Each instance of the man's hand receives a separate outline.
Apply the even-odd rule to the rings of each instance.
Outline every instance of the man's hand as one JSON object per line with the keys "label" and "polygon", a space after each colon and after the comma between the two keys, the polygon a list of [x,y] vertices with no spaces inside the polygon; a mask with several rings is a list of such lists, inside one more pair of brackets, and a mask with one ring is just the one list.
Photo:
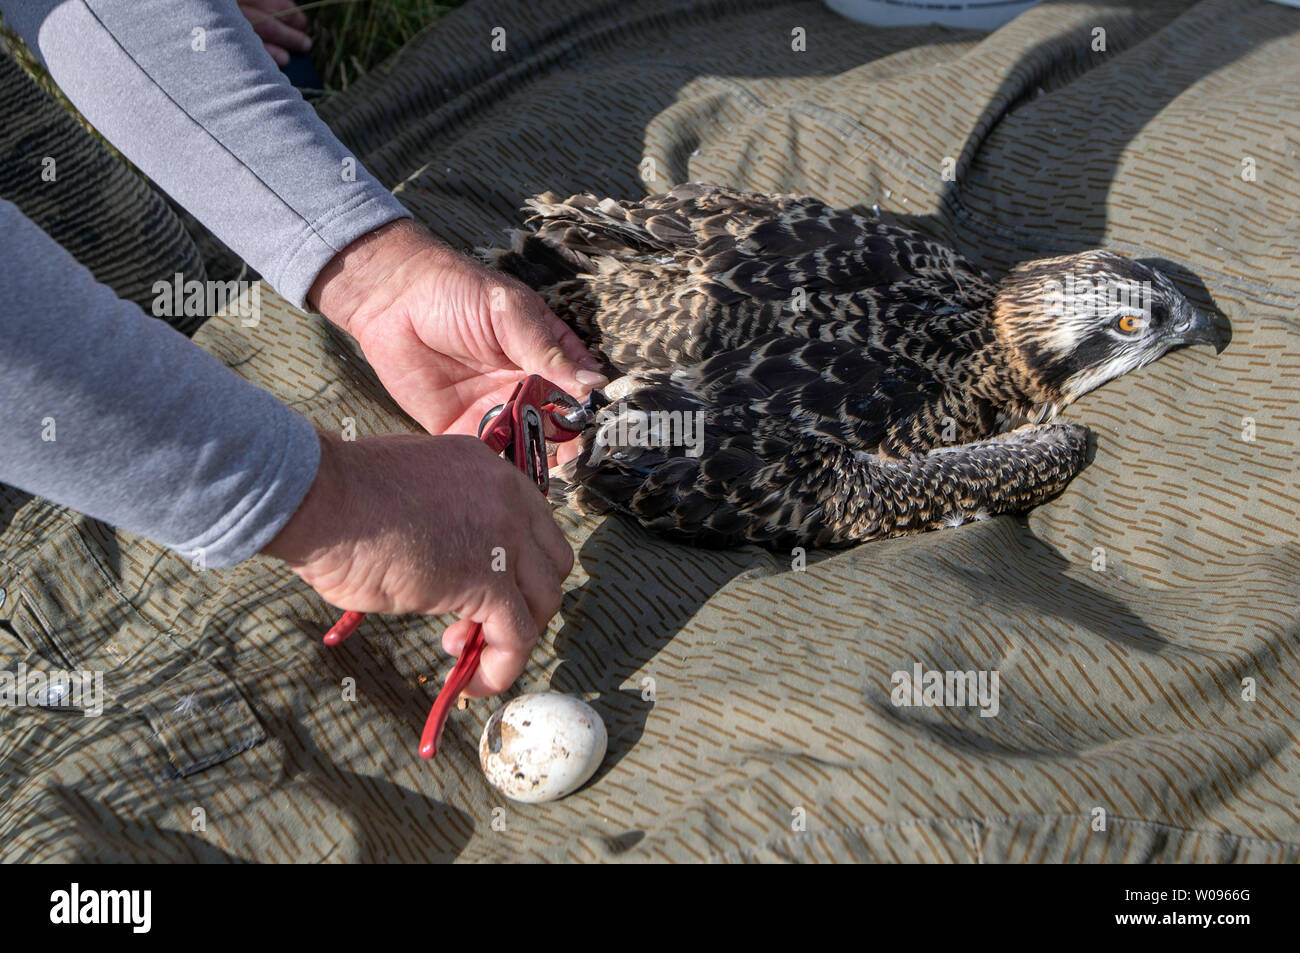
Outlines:
{"label": "man's hand", "polygon": [[[368,612],[456,613],[461,618],[442,635],[445,650],[459,656],[474,621],[484,624],[485,647],[470,694],[499,694],[518,677],[542,628],[559,609],[562,584],[574,557],[536,486],[473,436],[408,436],[375,438],[349,443],[322,435],[322,465],[316,482],[299,510],[265,552],[284,559],[327,600],[344,609]],[[596,361],[532,290],[449,249],[409,220],[383,226],[353,242],[325,267],[310,290],[308,302],[356,339],[387,390],[412,417],[432,434],[474,435],[485,412],[506,400],[520,378],[536,372],[578,397],[606,382]],[[505,550],[506,571],[492,572],[493,549]]]}
{"label": "man's hand", "polygon": [[239,0],[238,7],[263,42],[264,47],[281,68],[289,63],[291,52],[306,53],[311,49],[311,40],[305,31],[307,24],[306,15],[297,8],[293,0]]}
{"label": "man's hand", "polygon": [[342,609],[386,613],[455,613],[461,618],[442,635],[446,651],[459,656],[473,622],[483,623],[485,646],[468,694],[497,695],[517,680],[541,631],[560,607],[561,584],[573,566],[573,553],[536,486],[477,439],[464,436],[389,435],[346,442],[333,435],[321,434],[321,462],[317,478],[297,512],[263,552],[281,559],[326,600]]}
{"label": "man's hand", "polygon": [[429,432],[475,434],[485,412],[508,398],[513,387],[526,374],[537,373],[578,397],[605,383],[597,362],[535,292],[508,276],[499,274],[438,242],[417,225],[405,220],[388,224],[354,242],[326,266],[309,292],[309,302],[356,339],[391,396]]}

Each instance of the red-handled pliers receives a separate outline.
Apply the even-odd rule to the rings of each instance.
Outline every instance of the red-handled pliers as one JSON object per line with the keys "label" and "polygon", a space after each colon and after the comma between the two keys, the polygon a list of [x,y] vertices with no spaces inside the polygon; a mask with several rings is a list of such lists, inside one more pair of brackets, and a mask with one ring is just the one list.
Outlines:
{"label": "red-handled pliers", "polygon": [[[549,488],[546,442],[565,442],[578,436],[590,417],[588,409],[555,385],[537,375],[529,375],[518,384],[508,401],[488,412],[479,426],[480,439],[515,465],[546,494]],[[476,622],[455,665],[435,699],[422,733],[419,750],[420,757],[429,758],[436,754],[443,727],[452,705],[468,684],[477,668],[483,647],[482,625]],[[329,646],[338,645],[352,634],[366,614],[349,610],[326,634],[323,642]]]}

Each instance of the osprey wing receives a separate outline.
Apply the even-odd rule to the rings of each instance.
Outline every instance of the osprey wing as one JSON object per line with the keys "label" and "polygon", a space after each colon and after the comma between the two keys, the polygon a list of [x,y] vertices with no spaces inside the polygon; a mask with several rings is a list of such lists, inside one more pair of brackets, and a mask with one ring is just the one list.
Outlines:
{"label": "osprey wing", "polygon": [[1080,426],[1053,424],[1026,427],[985,440],[899,458],[853,452],[841,444],[801,431],[772,425],[758,433],[714,432],[701,457],[661,455],[656,461],[644,458],[595,469],[587,461],[589,446],[577,463],[578,484],[569,488],[569,498],[581,512],[623,511],[653,531],[702,545],[835,546],[952,525],[1030,508],[1058,494],[1086,463],[1087,431]]}
{"label": "osprey wing", "polygon": [[623,373],[669,370],[725,352],[772,331],[821,339],[867,340],[873,326],[904,319],[910,309],[981,307],[989,302],[993,288],[979,270],[946,247],[915,232],[805,198],[770,195],[692,183],[636,203],[576,195],[562,201],[549,193],[531,201],[537,231],[516,231],[511,250],[493,253],[493,263],[539,290],[559,315],[569,320],[592,347]]}
{"label": "osprey wing", "polygon": [[569,499],[586,512],[622,511],[650,528],[710,545],[815,538],[821,533],[817,521],[836,471],[825,462],[844,459],[854,466],[869,455],[892,460],[918,446],[934,446],[942,437],[934,423],[943,419],[944,389],[923,369],[894,354],[842,341],[814,341],[775,333],[676,373],[644,375],[625,399],[602,410],[594,428],[584,434],[582,450],[564,477],[571,485]]}

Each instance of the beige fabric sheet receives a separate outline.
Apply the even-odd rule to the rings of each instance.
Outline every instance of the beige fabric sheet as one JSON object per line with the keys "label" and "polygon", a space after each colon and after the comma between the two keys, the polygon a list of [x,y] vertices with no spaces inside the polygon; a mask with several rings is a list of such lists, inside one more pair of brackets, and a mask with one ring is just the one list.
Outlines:
{"label": "beige fabric sheet", "polygon": [[[1098,436],[1097,460],[1059,499],[1028,514],[832,553],[708,552],[660,541],[618,517],[588,522],[557,513],[578,554],[566,599],[516,690],[560,690],[590,699],[610,728],[610,754],[590,786],[551,806],[513,805],[484,783],[476,743],[495,700],[453,714],[437,761],[416,758],[417,733],[448,663],[437,643],[444,620],[372,617],[344,648],[319,644],[336,613],[270,560],[205,572],[142,540],[9,490],[0,493],[0,664],[101,669],[108,699],[101,717],[43,709],[0,709],[0,856],[7,860],[1295,861],[1300,853],[1297,451],[1300,377],[1295,308],[1300,289],[1300,11],[1265,2],[1046,3],[989,36],[932,28],[882,30],[843,21],[817,3],[470,3],[323,111],[358,156],[440,235],[463,247],[497,242],[525,196],[546,189],[634,196],[690,179],[816,195],[837,205],[872,208],[946,238],[995,273],[1021,259],[1100,245],[1167,260],[1188,291],[1233,323],[1228,351],[1188,350],[1101,389],[1068,410]],[[348,342],[266,291],[258,327],[215,317],[195,337],[203,346],[325,427],[373,433],[410,429]],[[892,704],[891,675],[922,668],[999,673],[999,711]],[[492,52],[492,28],[505,28],[506,52]]]}

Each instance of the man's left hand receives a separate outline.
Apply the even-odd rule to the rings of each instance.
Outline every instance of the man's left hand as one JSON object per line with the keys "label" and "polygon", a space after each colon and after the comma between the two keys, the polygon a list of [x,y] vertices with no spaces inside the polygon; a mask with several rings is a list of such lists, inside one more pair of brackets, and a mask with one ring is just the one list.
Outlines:
{"label": "man's left hand", "polygon": [[536,293],[513,278],[493,271],[437,241],[418,225],[404,219],[384,226],[348,245],[319,275],[307,298],[319,311],[354,337],[391,396],[430,433],[474,434],[486,411],[508,399],[515,384],[527,374],[537,373],[578,397],[605,383],[599,364],[570,329],[554,315]]}

